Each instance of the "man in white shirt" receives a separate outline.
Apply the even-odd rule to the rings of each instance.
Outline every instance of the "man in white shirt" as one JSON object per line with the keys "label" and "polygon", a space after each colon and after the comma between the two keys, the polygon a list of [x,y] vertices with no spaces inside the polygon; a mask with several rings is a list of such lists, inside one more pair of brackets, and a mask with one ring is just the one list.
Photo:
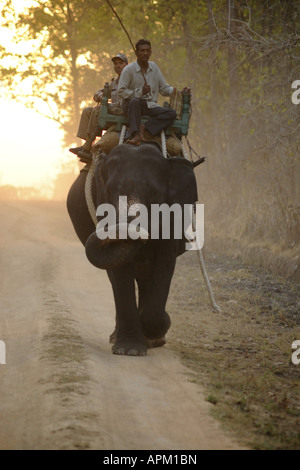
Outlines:
{"label": "man in white shirt", "polygon": [[[151,55],[151,42],[145,39],[140,39],[136,44],[136,51],[137,60],[124,68],[119,81],[118,90],[118,94],[123,100],[123,109],[128,116],[129,122],[130,139],[126,142],[135,145],[139,145],[144,138],[144,127],[154,136],[160,134],[161,131],[169,127],[173,122],[176,117],[176,113],[174,109],[160,107],[157,103],[159,93],[164,96],[171,96],[173,92],[174,88],[167,84],[158,66],[153,62],[148,61]],[[150,117],[144,125],[141,125],[141,116],[146,115]]]}

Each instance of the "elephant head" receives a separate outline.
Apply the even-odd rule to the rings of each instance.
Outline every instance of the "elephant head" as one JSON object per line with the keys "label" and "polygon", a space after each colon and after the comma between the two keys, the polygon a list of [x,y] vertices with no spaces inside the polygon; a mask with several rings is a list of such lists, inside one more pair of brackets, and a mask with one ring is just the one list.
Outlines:
{"label": "elephant head", "polygon": [[[85,245],[87,257],[92,264],[99,268],[108,269],[121,266],[132,261],[141,253],[152,238],[153,218],[151,219],[152,208],[164,204],[171,205],[176,204],[182,206],[186,204],[193,204],[197,199],[197,188],[192,163],[180,157],[164,158],[160,150],[155,145],[147,143],[137,147],[126,145],[120,145],[114,148],[108,156],[103,156],[97,166],[95,172],[98,223],[97,230],[90,235]],[[141,217],[143,208],[143,220],[147,217],[145,225],[139,224],[139,236],[130,233],[136,226],[137,213]]]}

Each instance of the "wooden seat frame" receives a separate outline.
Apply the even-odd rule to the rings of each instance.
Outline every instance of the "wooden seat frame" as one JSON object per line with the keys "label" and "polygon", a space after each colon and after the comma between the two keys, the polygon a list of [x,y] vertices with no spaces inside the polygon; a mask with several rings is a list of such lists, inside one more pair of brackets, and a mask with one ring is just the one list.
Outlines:
{"label": "wooden seat frame", "polygon": [[[105,83],[101,105],[98,121],[99,130],[101,135],[103,131],[114,125],[117,132],[120,132],[123,126],[123,125],[128,126],[128,119],[125,114],[119,115],[110,113],[108,107],[109,85],[108,83]],[[190,93],[182,92],[182,106],[181,111],[179,114],[179,118],[176,118],[171,126],[164,132],[168,135],[172,132],[174,132],[180,140],[182,136],[187,136],[188,134],[190,115],[190,103],[191,97]],[[149,118],[149,116],[142,116],[141,122],[144,124]]]}

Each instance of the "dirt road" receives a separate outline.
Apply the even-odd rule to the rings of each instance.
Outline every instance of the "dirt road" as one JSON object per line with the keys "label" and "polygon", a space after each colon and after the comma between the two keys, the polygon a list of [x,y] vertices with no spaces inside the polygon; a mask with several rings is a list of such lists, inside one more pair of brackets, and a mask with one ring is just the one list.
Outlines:
{"label": "dirt road", "polygon": [[209,415],[210,404],[206,402],[198,386],[188,381],[187,371],[168,347],[150,350],[146,357],[121,357],[112,355],[108,338],[114,327],[114,305],[110,286],[105,273],[91,266],[86,259],[83,248],[77,240],[70,223],[63,203],[47,202],[10,202],[1,204],[0,249],[0,296],[1,300],[0,339],[6,344],[6,364],[0,365],[0,449],[49,449],[160,450],[239,449],[238,444],[225,436]]}

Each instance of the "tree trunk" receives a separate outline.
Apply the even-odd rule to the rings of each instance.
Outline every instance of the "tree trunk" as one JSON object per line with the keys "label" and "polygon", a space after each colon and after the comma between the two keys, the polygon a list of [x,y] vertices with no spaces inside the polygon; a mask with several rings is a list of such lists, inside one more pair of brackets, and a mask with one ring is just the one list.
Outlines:
{"label": "tree trunk", "polygon": [[77,59],[78,55],[76,39],[76,26],[71,9],[69,2],[67,5],[67,29],[69,41],[71,56],[71,74],[72,78],[73,98],[74,120],[77,126],[80,118],[79,91],[78,74],[77,63]]}
{"label": "tree trunk", "polygon": [[[218,113],[219,105],[218,107],[219,99],[216,71],[215,68],[215,64],[212,64],[210,68],[210,93],[211,97],[210,100],[211,122],[212,130],[213,152],[219,159],[221,155],[220,128],[219,122],[220,117]],[[207,0],[207,6],[209,22],[209,32],[211,36],[216,33],[213,20],[212,0]]]}
{"label": "tree trunk", "polygon": [[234,43],[234,38],[236,31],[236,25],[234,21],[237,17],[237,11],[235,7],[235,0],[227,0],[228,17],[227,20],[228,34],[232,37],[232,41],[229,39],[227,55],[228,70],[229,92],[229,100],[228,111],[229,115],[228,124],[228,136],[227,153],[229,160],[235,160],[237,154],[236,149],[238,145],[238,133],[236,132],[238,124],[237,115],[239,99],[239,84],[237,72],[238,67],[237,64],[236,47]]}

